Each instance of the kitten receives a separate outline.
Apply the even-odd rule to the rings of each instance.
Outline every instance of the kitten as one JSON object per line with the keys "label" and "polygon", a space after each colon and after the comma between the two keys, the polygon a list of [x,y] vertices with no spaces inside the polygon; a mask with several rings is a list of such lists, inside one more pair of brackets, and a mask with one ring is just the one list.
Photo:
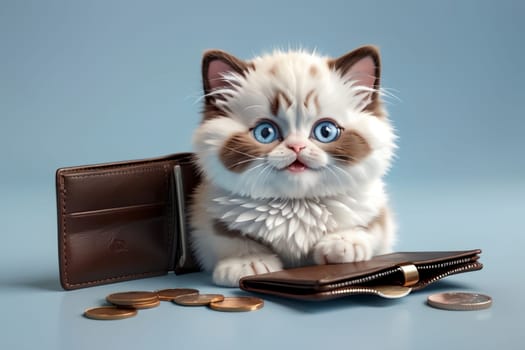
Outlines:
{"label": "kitten", "polygon": [[374,255],[391,252],[396,227],[389,208],[382,178],[389,168],[395,145],[395,136],[380,99],[380,58],[376,47],[364,46],[336,59],[332,59],[301,51],[277,52],[248,61],[241,60],[223,51],[209,51],[204,54],[202,65],[205,102],[203,119],[194,135],[194,147],[203,180],[196,190],[190,216],[192,248],[202,268],[213,273],[213,280],[218,285],[237,286],[240,277],[309,264],[339,263],[366,260]]}

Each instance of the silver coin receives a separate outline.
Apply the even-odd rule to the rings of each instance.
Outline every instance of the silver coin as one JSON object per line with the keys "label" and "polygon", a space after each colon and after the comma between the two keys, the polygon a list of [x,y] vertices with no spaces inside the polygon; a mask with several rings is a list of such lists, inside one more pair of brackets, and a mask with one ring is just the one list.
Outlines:
{"label": "silver coin", "polygon": [[467,292],[449,292],[447,293],[441,293],[430,295],[427,300],[428,305],[437,308],[449,310],[459,310],[463,311],[468,310],[477,310],[489,308],[492,304],[492,297],[483,294]]}

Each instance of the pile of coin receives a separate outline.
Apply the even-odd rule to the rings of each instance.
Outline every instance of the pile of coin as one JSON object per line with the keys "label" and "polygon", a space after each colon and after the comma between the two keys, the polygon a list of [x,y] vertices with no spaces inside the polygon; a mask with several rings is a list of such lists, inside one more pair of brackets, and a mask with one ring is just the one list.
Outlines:
{"label": "pile of coin", "polygon": [[241,312],[242,311],[254,311],[263,307],[264,303],[263,299],[252,297],[226,297],[220,294],[201,294],[197,289],[179,288],[165,289],[152,292],[148,291],[135,291],[115,293],[108,295],[106,299],[111,305],[92,308],[85,310],[84,316],[88,318],[102,320],[112,320],[128,318],[136,315],[138,309],[145,309],[159,306],[161,301],[171,301],[176,304],[187,306],[207,306],[214,310],[219,311]]}

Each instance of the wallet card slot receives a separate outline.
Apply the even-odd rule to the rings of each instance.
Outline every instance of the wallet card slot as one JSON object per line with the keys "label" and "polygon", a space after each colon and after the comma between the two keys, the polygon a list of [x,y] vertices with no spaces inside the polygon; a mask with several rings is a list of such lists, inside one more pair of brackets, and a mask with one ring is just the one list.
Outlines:
{"label": "wallet card slot", "polygon": [[167,273],[169,263],[166,251],[169,239],[166,228],[165,209],[162,204],[138,206],[66,215],[65,220],[65,225],[69,233],[64,247],[66,260],[65,269],[65,277],[70,286],[95,284],[107,279],[118,279],[122,280],[134,278],[145,275],[155,275]]}
{"label": "wallet card slot", "polygon": [[79,170],[72,172],[65,172],[59,176],[59,188],[66,201],[65,205],[62,209],[65,214],[80,212],[87,212],[104,208],[119,208],[143,203],[168,202],[169,163],[156,165],[140,166],[131,166],[127,168],[110,169],[104,169],[94,173]]}
{"label": "wallet card slot", "polygon": [[114,213],[137,212],[146,212],[155,211],[155,209],[162,208],[166,203],[153,203],[151,204],[146,204],[132,205],[124,207],[112,208],[102,209],[87,211],[78,212],[66,214],[66,217],[73,217],[77,218],[94,216],[101,215],[111,215]]}
{"label": "wallet card slot", "polygon": [[75,232],[89,231],[95,228],[108,228],[118,224],[127,222],[134,223],[141,220],[147,220],[153,218],[158,218],[163,219],[165,212],[165,206],[159,203],[158,204],[131,206],[120,208],[115,208],[98,210],[85,212],[73,213],[65,215],[65,218],[68,230]]}

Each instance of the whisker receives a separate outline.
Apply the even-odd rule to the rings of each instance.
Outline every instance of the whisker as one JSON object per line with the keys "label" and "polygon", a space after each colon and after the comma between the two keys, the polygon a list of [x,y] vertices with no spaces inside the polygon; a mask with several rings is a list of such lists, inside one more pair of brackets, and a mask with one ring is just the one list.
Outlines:
{"label": "whisker", "polygon": [[192,93],[191,95],[187,95],[184,99],[185,101],[189,100],[193,100],[192,104],[194,105],[204,100],[205,96],[199,91],[199,92]]}
{"label": "whisker", "polygon": [[265,168],[261,171],[261,175],[266,172],[266,173],[263,178],[262,176],[261,183],[263,185],[264,185],[267,179],[270,175],[272,173],[273,167],[269,164],[267,164]]}
{"label": "whisker", "polygon": [[251,158],[253,160],[262,160],[265,158],[261,157],[255,156],[238,150],[230,147],[223,147],[226,149],[236,153],[244,155]]}
{"label": "whisker", "polygon": [[252,190],[255,185],[260,186],[264,186],[264,183],[260,181],[260,179],[262,175],[268,167],[270,165],[263,163],[259,164],[264,166],[262,170],[258,173],[255,175],[254,180],[252,183]]}
{"label": "whisker", "polygon": [[241,160],[238,162],[234,164],[242,164],[250,162],[253,162],[255,160],[261,160],[264,158],[252,158],[248,159]]}
{"label": "whisker", "polygon": [[[244,173],[246,174],[260,167],[265,165],[265,163],[262,163],[258,164],[247,169]],[[248,162],[247,160],[246,162]]]}
{"label": "whisker", "polygon": [[234,168],[240,165],[247,163],[253,162],[255,160],[250,158],[251,159],[245,159],[237,162],[231,165],[232,168]]}
{"label": "whisker", "polygon": [[336,170],[337,170],[344,174],[347,179],[351,182],[351,186],[354,187],[356,184],[355,180],[352,176],[348,176],[348,172],[338,166],[334,164],[330,165]]}
{"label": "whisker", "polygon": [[340,178],[335,172],[335,171],[330,168],[333,166],[329,165],[325,168],[328,170],[332,173],[339,184],[339,186],[344,187],[343,183]]}
{"label": "whisker", "polygon": [[263,108],[263,105],[248,105],[250,106],[246,106],[243,110],[243,112],[244,112],[250,109],[257,108]]}
{"label": "whisker", "polygon": [[398,92],[400,91],[395,89],[389,88],[385,88],[383,87],[379,89],[379,94],[384,97],[391,98],[399,102],[402,102],[402,100],[391,91],[395,91]]}

